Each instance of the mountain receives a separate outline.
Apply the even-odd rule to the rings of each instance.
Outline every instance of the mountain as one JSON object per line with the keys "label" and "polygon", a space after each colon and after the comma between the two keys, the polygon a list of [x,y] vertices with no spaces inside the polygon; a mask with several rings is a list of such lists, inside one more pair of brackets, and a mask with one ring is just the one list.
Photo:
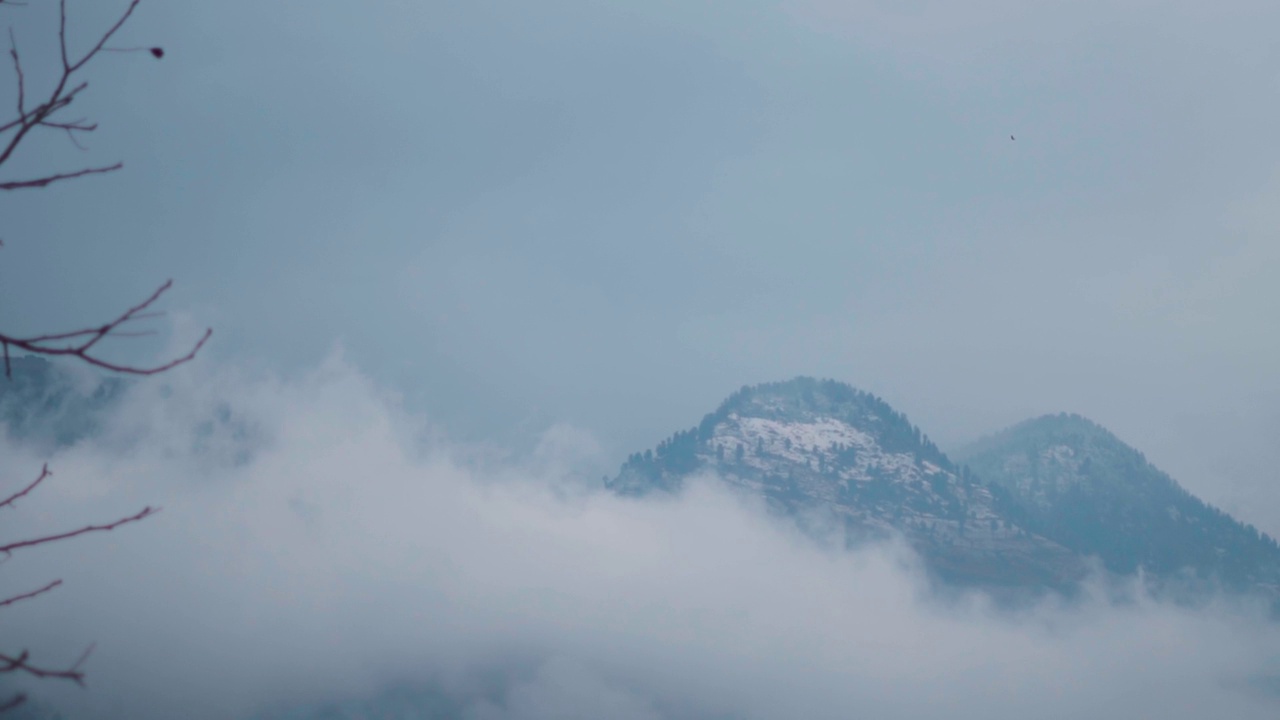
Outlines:
{"label": "mountain", "polygon": [[1010,516],[1023,527],[1082,555],[1099,557],[1108,569],[1121,575],[1141,571],[1163,582],[1190,586],[1219,584],[1235,590],[1262,590],[1275,598],[1280,587],[1280,549],[1275,540],[1194,497],[1140,453],[1097,424],[1077,415],[1059,414],[1029,420],[957,451],[954,456],[987,482],[1008,492]]}
{"label": "mountain", "polygon": [[996,587],[1069,587],[1084,574],[1084,562],[1067,548],[1022,526],[1006,511],[1001,494],[958,467],[918,429],[881,399],[836,381],[801,378],[742,388],[694,428],[678,432],[652,450],[633,454],[607,486],[618,493],[634,495],[678,489],[691,475],[710,471],[732,486],[765,497],[778,511],[794,513],[816,508],[835,514],[855,540],[900,533],[918,550],[936,576],[951,582]]}
{"label": "mountain", "polygon": [[[107,374],[69,362],[62,363],[35,356],[11,357],[11,377],[6,379],[0,372],[0,436],[46,454],[103,434],[131,390],[137,388],[137,379]],[[249,462],[264,439],[247,416],[235,411],[227,401],[215,401],[192,415],[186,415],[184,421],[191,421],[189,450],[211,462],[239,466]],[[116,432],[111,441],[119,449],[138,442],[145,442],[145,433]],[[169,398],[173,390],[162,378],[146,380],[158,384],[160,398]]]}
{"label": "mountain", "polygon": [[64,367],[39,356],[10,357],[10,377],[0,374],[0,430],[11,439],[61,446],[68,445],[99,430],[106,411],[123,393],[127,383],[120,378],[99,376],[79,378]]}

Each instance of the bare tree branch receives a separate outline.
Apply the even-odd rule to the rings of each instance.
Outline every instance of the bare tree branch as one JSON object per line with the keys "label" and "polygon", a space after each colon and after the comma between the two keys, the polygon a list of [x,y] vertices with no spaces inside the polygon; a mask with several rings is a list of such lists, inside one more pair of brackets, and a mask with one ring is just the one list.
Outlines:
{"label": "bare tree branch", "polygon": [[59,579],[51,582],[45,586],[33,591],[14,596],[0,601],[0,607],[4,607],[23,600],[32,598],[50,591],[61,585],[63,581]]}
{"label": "bare tree branch", "polygon": [[25,102],[25,82],[20,60],[17,50],[16,40],[14,36],[12,27],[9,28],[10,49],[10,53],[14,66],[17,79],[17,109],[19,117],[26,117]]}
{"label": "bare tree branch", "polygon": [[[19,181],[0,182],[0,190],[9,190],[44,187],[54,182],[81,177],[88,175],[106,173],[118,170],[124,166],[118,162],[110,166],[83,169],[78,171],[56,174],[34,179]],[[76,142],[77,147],[84,148]]]}
{"label": "bare tree branch", "polygon": [[0,508],[11,506],[17,500],[25,496],[52,474],[46,463],[42,468],[40,475],[31,483],[23,489],[0,502]]}
{"label": "bare tree branch", "polygon": [[[114,320],[96,328],[89,328],[63,333],[21,338],[0,333],[0,346],[3,350],[6,377],[11,377],[10,347],[36,354],[50,356],[73,356],[91,365],[115,372],[137,375],[157,374],[192,360],[211,336],[213,330],[209,327],[187,354],[157,366],[131,366],[108,361],[90,353],[95,345],[104,338],[134,335],[134,333],[119,333],[123,324],[157,316],[152,312],[144,312],[153,304],[172,286],[172,279],[162,285],[145,300],[129,309]],[[82,338],[81,343],[59,344]]]}
{"label": "bare tree branch", "polygon": [[6,545],[0,545],[0,554],[10,554],[13,550],[40,545],[70,538],[93,532],[110,531],[120,526],[138,521],[157,512],[161,509],[148,506],[134,515],[120,519],[104,525],[88,525],[79,529],[58,534],[14,542]]}
{"label": "bare tree branch", "polygon": [[29,651],[24,650],[16,657],[0,654],[0,673],[23,672],[39,678],[59,678],[71,680],[82,686],[84,673],[79,669],[94,649],[95,645],[91,644],[74,664],[66,670],[52,670],[39,667],[29,664]]}
{"label": "bare tree branch", "polygon": [[[16,656],[0,653],[0,673],[22,673],[41,679],[66,679],[83,686],[84,674],[81,667],[95,647],[91,644],[74,664],[67,669],[57,670],[31,664],[29,651],[25,649]],[[160,510],[148,506],[136,514],[102,525],[89,525],[72,531],[9,543],[0,547],[0,554],[7,558],[15,550],[59,541],[94,532],[110,531],[123,525],[139,521]],[[64,581],[57,579],[39,588],[0,600],[0,608],[45,594],[61,586]],[[9,507],[32,491],[52,474],[44,464],[38,477],[21,490],[0,501],[0,508]],[[0,703],[0,715],[26,703],[26,694],[19,693]]]}
{"label": "bare tree branch", "polygon": [[65,37],[66,13],[65,8],[66,0],[60,0],[60,44],[63,52],[64,66],[68,74],[73,73],[85,65],[102,49],[105,44],[126,22],[139,4],[140,0],[132,0],[124,12],[116,22],[99,40],[94,47],[83,56],[81,60],[71,65],[66,64],[67,55]]}
{"label": "bare tree branch", "polygon": [[[87,87],[87,83],[71,84],[72,77],[102,51],[118,51],[104,46],[130,18],[141,0],[132,0],[124,11],[87,52],[77,60],[72,61],[66,35],[67,17],[66,0],[59,0],[59,20],[58,41],[61,70],[60,76],[47,100],[31,108],[26,107],[27,88],[16,41],[10,28],[10,55],[17,78],[17,118],[0,125],[0,133],[14,131],[0,152],[0,166],[8,161],[19,146],[32,130],[43,127],[65,130],[74,145],[84,149],[70,131],[93,132],[97,124],[86,125],[81,121],[74,123],[59,123],[48,120],[51,116],[69,105],[78,93]],[[121,168],[120,162],[113,165],[52,174],[41,178],[19,181],[0,182],[0,191],[43,187],[53,182],[109,172]],[[149,48],[155,58],[163,57],[163,51],[158,48]]]}
{"label": "bare tree branch", "polygon": [[74,131],[91,132],[97,129],[97,123],[85,125],[86,119],[79,120],[64,123],[49,121],[45,121],[41,124],[46,127]]}
{"label": "bare tree branch", "polygon": [[[77,134],[94,132],[99,125],[84,118],[68,121],[54,117],[72,103],[89,85],[75,75],[101,52],[149,52],[156,60],[165,57],[161,47],[120,48],[107,46],[132,15],[141,0],[130,0],[127,7],[81,56],[70,49],[67,36],[68,17],[66,0],[59,0],[57,41],[60,70],[51,90],[46,93],[30,86],[28,77],[13,29],[9,28],[9,55],[16,78],[16,118],[0,121],[0,168],[10,160],[21,144],[41,128],[64,133],[72,144],[84,151]],[[163,315],[151,308],[173,284],[168,280],[144,300],[103,325],[65,332],[22,337],[0,333],[0,352],[3,356],[5,378],[12,378],[10,355],[11,348],[38,355],[73,357],[95,367],[119,373],[145,375],[160,373],[192,360],[212,335],[208,328],[186,354],[156,366],[126,365],[106,360],[97,354],[97,344],[106,337],[124,338],[152,334],[152,330],[133,330],[134,323]],[[149,505],[133,515],[103,524],[92,524],[69,531],[0,544],[0,561],[9,558],[14,551],[74,538],[86,534],[109,531],[142,520],[160,510]],[[16,655],[0,654],[0,673],[19,673],[38,678],[66,679],[83,686],[84,672],[80,669],[95,646],[91,645],[71,667],[60,670],[31,664],[28,649]],[[49,173],[35,178],[0,181],[0,191],[41,188],[60,181],[114,172],[123,166],[117,163]],[[52,476],[46,464],[36,479],[0,501],[0,509],[13,506]],[[0,608],[49,593],[63,583],[60,578],[36,589],[0,599]],[[28,696],[18,693],[0,703],[0,714],[24,705]],[[16,0],[0,0],[1,7],[27,4]]]}

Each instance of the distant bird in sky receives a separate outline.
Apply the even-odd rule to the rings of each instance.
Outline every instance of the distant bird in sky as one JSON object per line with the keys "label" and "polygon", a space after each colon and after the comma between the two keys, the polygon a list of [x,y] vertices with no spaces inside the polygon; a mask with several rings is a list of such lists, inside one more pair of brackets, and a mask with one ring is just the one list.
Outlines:
{"label": "distant bird in sky", "polygon": [[1011,141],[1017,139],[1012,135],[1010,135],[1010,137]]}

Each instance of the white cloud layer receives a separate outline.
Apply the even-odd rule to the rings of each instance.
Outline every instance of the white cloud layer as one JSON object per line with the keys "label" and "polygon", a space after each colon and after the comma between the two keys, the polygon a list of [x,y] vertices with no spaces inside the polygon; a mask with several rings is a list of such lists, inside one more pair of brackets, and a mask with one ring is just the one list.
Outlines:
{"label": "white cloud layer", "polygon": [[[1013,615],[994,610],[978,597],[947,605],[930,599],[914,558],[900,546],[883,546],[846,554],[818,546],[753,503],[703,481],[676,499],[627,500],[596,491],[585,479],[601,453],[588,433],[560,426],[533,452],[518,456],[446,442],[339,358],[303,376],[281,381],[197,367],[167,376],[172,393],[149,381],[130,399],[105,437],[51,457],[55,478],[5,516],[4,537],[20,537],[131,513],[146,503],[164,506],[160,515],[115,532],[18,553],[3,565],[3,588],[12,593],[60,576],[67,583],[54,594],[0,611],[5,649],[29,645],[44,664],[71,662],[89,641],[97,641],[85,690],[45,680],[31,688],[74,718],[239,718],[270,708],[346,701],[350,718],[372,716],[356,699],[432,693],[436,707],[473,720],[713,718],[1273,718],[1280,708],[1248,680],[1268,670],[1280,634],[1253,613],[1224,606],[1196,613],[1142,599],[1119,607],[1095,600],[1069,607],[1051,603]],[[0,455],[0,476],[11,486],[32,475],[45,459],[11,446]]]}

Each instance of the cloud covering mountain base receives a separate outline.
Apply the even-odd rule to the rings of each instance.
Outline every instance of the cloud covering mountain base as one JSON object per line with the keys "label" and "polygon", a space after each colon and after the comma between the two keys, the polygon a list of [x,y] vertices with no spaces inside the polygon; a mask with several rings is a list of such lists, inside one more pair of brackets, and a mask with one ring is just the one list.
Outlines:
{"label": "cloud covering mountain base", "polygon": [[17,553],[2,566],[6,595],[64,577],[57,592],[0,612],[5,650],[28,646],[43,665],[69,664],[94,640],[86,689],[50,681],[30,684],[32,693],[71,718],[296,718],[329,710],[327,717],[378,717],[383,710],[480,720],[558,718],[1134,718],[1274,718],[1280,705],[1256,687],[1273,663],[1280,635],[1256,610],[1223,601],[1206,610],[1183,610],[1135,594],[1130,601],[1045,602],[1016,613],[1002,612],[978,594],[940,602],[909,549],[891,543],[847,552],[820,543],[708,478],[673,498],[627,499],[602,492],[590,479],[599,451],[587,432],[553,427],[534,451],[520,456],[448,442],[337,356],[303,377],[251,377],[228,368],[191,367],[134,389],[100,436],[46,458],[21,445],[2,448],[0,476],[10,487],[31,478],[47,459],[56,476],[5,516],[4,537],[26,537],[129,514],[148,504],[164,507],[153,519],[112,532]]}

